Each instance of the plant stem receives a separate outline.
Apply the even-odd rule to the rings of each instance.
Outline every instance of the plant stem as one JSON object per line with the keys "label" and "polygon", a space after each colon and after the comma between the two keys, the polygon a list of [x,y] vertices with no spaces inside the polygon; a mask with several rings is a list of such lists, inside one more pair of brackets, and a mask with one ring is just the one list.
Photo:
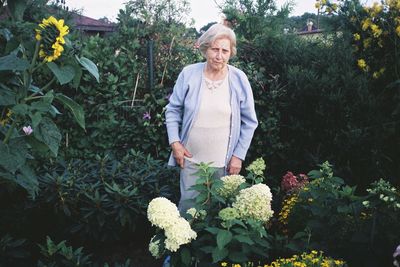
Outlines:
{"label": "plant stem", "polygon": [[26,101],[31,100],[37,98],[36,95],[40,92],[44,92],[53,84],[56,79],[55,75],[46,85],[39,90],[39,92],[34,93],[24,100]]}
{"label": "plant stem", "polygon": [[3,141],[4,144],[7,144],[10,138],[12,133],[16,126],[16,121],[13,121],[10,128],[9,128]]}
{"label": "plant stem", "polygon": [[37,41],[35,46],[35,50],[33,56],[30,67],[30,74],[32,74],[36,68],[34,70],[34,64],[35,66],[38,55],[40,45],[40,41]]}

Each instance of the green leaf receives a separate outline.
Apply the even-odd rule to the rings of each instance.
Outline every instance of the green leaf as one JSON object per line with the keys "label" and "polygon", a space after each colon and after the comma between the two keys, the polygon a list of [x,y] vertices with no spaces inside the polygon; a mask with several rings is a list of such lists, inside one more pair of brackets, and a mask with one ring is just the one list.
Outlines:
{"label": "green leaf", "polygon": [[60,84],[63,85],[68,83],[73,80],[73,79],[75,75],[75,71],[73,67],[69,65],[59,67],[56,63],[52,62],[48,62],[47,65],[48,67],[53,73],[56,77]]}
{"label": "green leaf", "polygon": [[34,199],[38,192],[39,188],[39,184],[36,176],[32,169],[28,166],[27,165],[23,165],[20,169],[20,174],[19,172],[16,176],[16,183],[25,189],[30,195],[32,199]]}
{"label": "green leaf", "polygon": [[341,205],[337,207],[337,212],[340,213],[350,213],[352,211],[351,207],[350,207],[346,205]]}
{"label": "green leaf", "polygon": [[180,253],[181,257],[182,263],[187,266],[190,266],[191,260],[191,254],[188,248],[182,248]]}
{"label": "green leaf", "polygon": [[229,252],[228,249],[224,248],[225,249],[219,249],[217,246],[213,251],[212,253],[213,263],[216,263],[223,260],[223,259],[227,257]]}
{"label": "green leaf", "polygon": [[90,60],[87,58],[83,57],[79,58],[77,55],[76,58],[81,65],[87,70],[96,78],[97,82],[99,82],[99,74],[97,66]]}
{"label": "green leaf", "polygon": [[29,63],[27,60],[23,59],[20,58],[13,54],[9,54],[9,55],[2,57],[0,57],[0,71],[9,70],[19,71],[23,71],[29,68]]}
{"label": "green leaf", "polygon": [[226,230],[220,230],[217,235],[217,245],[219,249],[223,249],[224,246],[229,243],[232,239],[232,233],[230,231]]}
{"label": "green leaf", "polygon": [[83,70],[82,72],[82,68],[78,64],[74,64],[73,66],[75,70],[76,75],[75,76],[72,83],[72,87],[77,89],[79,87],[82,76]]}
{"label": "green leaf", "polygon": [[230,260],[231,261],[236,263],[240,263],[247,262],[249,260],[248,257],[245,256],[243,252],[231,252],[228,257]]}
{"label": "green leaf", "polygon": [[62,94],[56,94],[56,99],[58,100],[67,108],[73,113],[75,119],[80,126],[81,128],[85,129],[85,124],[84,111],[82,107],[70,98]]}
{"label": "green leaf", "polygon": [[4,142],[0,142],[0,165],[6,170],[14,174],[18,169],[26,163],[26,156],[28,153],[26,143],[23,137],[15,138],[9,140],[11,141],[7,144],[2,143]]}
{"label": "green leaf", "polygon": [[0,84],[0,106],[4,106],[15,105],[16,103],[16,93],[3,84],[1,82]]}
{"label": "green leaf", "polygon": [[234,236],[234,240],[235,239],[242,243],[246,243],[250,245],[253,245],[254,243],[248,236],[242,235],[236,235],[238,236]]}
{"label": "green leaf", "polygon": [[57,127],[51,119],[47,117],[44,117],[37,128],[34,128],[34,131],[33,131],[35,138],[47,145],[52,153],[53,153],[56,157],[58,153],[58,149],[61,141],[61,135],[58,128]]}
{"label": "green leaf", "polygon": [[28,115],[31,117],[32,125],[33,128],[37,127],[42,119],[41,112],[35,112],[35,113]]}
{"label": "green leaf", "polygon": [[205,230],[215,235],[219,232],[220,229],[215,227],[208,227],[206,228],[205,229]]}
{"label": "green leaf", "polygon": [[8,7],[11,13],[13,18],[17,21],[22,21],[25,10],[27,6],[27,1],[23,0],[13,0],[11,1],[7,1]]}

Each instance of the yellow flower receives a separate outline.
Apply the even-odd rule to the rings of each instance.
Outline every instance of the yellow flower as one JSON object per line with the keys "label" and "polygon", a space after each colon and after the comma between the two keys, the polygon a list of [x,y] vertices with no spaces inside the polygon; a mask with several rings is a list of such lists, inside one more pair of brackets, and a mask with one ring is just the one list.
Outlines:
{"label": "yellow flower", "polygon": [[11,115],[12,115],[12,111],[10,110],[9,109],[7,113],[4,118],[5,119],[1,119],[0,121],[0,125],[2,126],[6,126],[4,125],[7,124],[10,119]]}
{"label": "yellow flower", "polygon": [[370,45],[372,40],[370,39],[372,38],[366,38],[363,42],[364,49],[367,49]]}
{"label": "yellow flower", "polygon": [[383,6],[376,2],[374,2],[373,5],[372,9],[374,14],[375,15],[379,14],[383,9]]}
{"label": "yellow flower", "polygon": [[375,24],[371,24],[370,28],[371,28],[373,35],[376,39],[378,37],[382,34],[382,30],[380,28],[379,30],[379,26]]}
{"label": "yellow flower", "polygon": [[227,262],[222,262],[221,265],[221,267],[226,267],[228,265]]}
{"label": "yellow flower", "polygon": [[395,30],[397,35],[400,37],[400,25],[398,26],[397,26]]}
{"label": "yellow flower", "polygon": [[52,16],[47,19],[43,19],[41,24],[39,24],[39,28],[36,29],[36,33],[35,38],[42,43],[40,45],[39,57],[44,58],[44,61],[50,62],[55,60],[60,57],[64,49],[62,45],[66,43],[64,38],[69,32],[68,26],[64,25],[64,20],[58,20]]}
{"label": "yellow flower", "polygon": [[335,12],[337,10],[338,6],[338,5],[334,3],[333,5],[332,3],[332,8]]}
{"label": "yellow flower", "polygon": [[364,59],[359,59],[357,62],[358,67],[364,71],[368,71],[368,67],[369,68]]}
{"label": "yellow flower", "polygon": [[315,4],[315,8],[318,9],[322,8],[321,7],[321,4],[318,0]]}
{"label": "yellow flower", "polygon": [[324,5],[326,5],[327,1],[328,0],[321,0],[321,4]]}
{"label": "yellow flower", "polygon": [[369,28],[372,23],[372,22],[370,18],[366,18],[368,19],[364,19],[361,23],[362,23],[362,30],[365,31]]}
{"label": "yellow flower", "polygon": [[357,41],[361,39],[361,38],[360,34],[356,33],[354,35],[353,33],[354,40]]}

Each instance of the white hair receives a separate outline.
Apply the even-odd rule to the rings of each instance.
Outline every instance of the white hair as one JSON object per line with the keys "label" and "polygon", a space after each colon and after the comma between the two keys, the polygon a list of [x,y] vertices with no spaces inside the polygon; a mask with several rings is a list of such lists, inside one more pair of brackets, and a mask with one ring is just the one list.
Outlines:
{"label": "white hair", "polygon": [[207,49],[214,43],[217,39],[226,38],[230,40],[231,48],[231,57],[235,56],[237,52],[236,45],[236,36],[232,29],[224,25],[218,23],[213,25],[205,32],[204,32],[198,40],[199,49],[202,55],[205,57]]}

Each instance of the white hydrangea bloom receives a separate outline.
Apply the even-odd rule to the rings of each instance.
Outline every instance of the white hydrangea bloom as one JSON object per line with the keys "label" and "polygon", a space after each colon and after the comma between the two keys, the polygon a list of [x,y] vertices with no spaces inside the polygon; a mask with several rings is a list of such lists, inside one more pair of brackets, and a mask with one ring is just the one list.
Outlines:
{"label": "white hydrangea bloom", "polygon": [[239,186],[245,182],[245,178],[243,176],[239,175],[229,175],[221,178],[221,179],[223,183],[222,187],[218,190],[218,194],[222,195],[221,196],[226,198],[234,194],[237,190]]}
{"label": "white hydrangea bloom", "polygon": [[264,222],[268,222],[272,216],[273,212],[271,208],[272,195],[268,186],[260,183],[252,186],[252,187],[241,190],[235,201],[231,206],[236,209],[240,215],[241,218],[246,219],[253,219],[258,220]]}
{"label": "white hydrangea bloom", "polygon": [[163,253],[163,249],[161,247],[161,243],[159,239],[155,240],[155,237],[157,236],[153,236],[149,244],[149,250],[152,256],[156,258],[156,259],[160,259],[162,257]]}
{"label": "white hydrangea bloom", "polygon": [[[154,225],[164,230],[164,233],[166,238],[164,242],[165,248],[172,252],[176,252],[181,245],[189,243],[193,239],[197,238],[197,234],[192,230],[188,221],[181,217],[177,208],[176,205],[167,199],[162,197],[159,197],[154,199],[149,203],[147,211],[147,215],[150,222]],[[161,250],[161,245],[159,240],[153,240],[154,236],[149,245],[149,249],[152,255],[156,257],[164,252],[159,250]]]}
{"label": "white hydrangea bloom", "polygon": [[192,242],[190,241],[197,238],[197,233],[191,229],[190,225],[186,220],[181,217],[179,218],[175,218],[173,221],[173,225],[165,229],[165,234],[166,238],[165,243],[165,248],[172,252],[176,252],[178,250],[180,246]]}
{"label": "white hydrangea bloom", "polygon": [[180,215],[176,205],[169,200],[163,197],[159,197],[154,199],[149,203],[147,211],[147,216],[150,222],[154,225],[162,229],[170,227],[174,219],[180,217]]}

